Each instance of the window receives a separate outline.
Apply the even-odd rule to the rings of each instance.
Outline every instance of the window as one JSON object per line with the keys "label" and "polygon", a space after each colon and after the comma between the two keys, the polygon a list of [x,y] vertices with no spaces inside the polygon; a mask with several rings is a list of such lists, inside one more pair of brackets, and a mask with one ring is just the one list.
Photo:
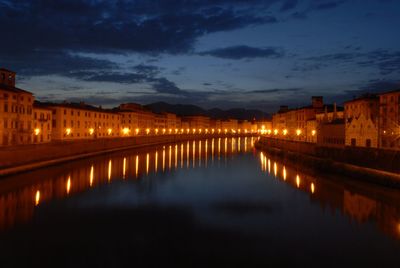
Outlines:
{"label": "window", "polygon": [[4,105],[4,112],[8,112],[8,105],[6,102]]}

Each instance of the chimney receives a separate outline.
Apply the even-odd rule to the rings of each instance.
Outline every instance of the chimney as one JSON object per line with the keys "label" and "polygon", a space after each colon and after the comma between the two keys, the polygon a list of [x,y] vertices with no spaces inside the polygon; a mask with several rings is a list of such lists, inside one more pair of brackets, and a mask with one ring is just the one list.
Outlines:
{"label": "chimney", "polygon": [[337,119],[337,106],[335,101],[334,103],[334,107],[333,120]]}

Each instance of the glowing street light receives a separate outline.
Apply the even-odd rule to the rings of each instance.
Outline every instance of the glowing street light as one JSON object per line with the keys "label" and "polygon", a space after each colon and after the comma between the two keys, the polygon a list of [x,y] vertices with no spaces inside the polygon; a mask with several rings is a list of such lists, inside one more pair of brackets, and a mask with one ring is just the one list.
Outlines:
{"label": "glowing street light", "polygon": [[278,135],[278,129],[274,129],[274,135]]}
{"label": "glowing street light", "polygon": [[40,133],[40,129],[39,128],[35,128],[34,131],[34,133],[37,137]]}
{"label": "glowing street light", "polygon": [[312,136],[315,136],[316,132],[316,130],[312,130],[311,132]]}
{"label": "glowing street light", "polygon": [[299,129],[296,130],[296,135],[299,136],[301,135],[302,131]]}
{"label": "glowing street light", "polygon": [[146,134],[149,135],[150,131],[150,129],[148,127],[146,130]]}
{"label": "glowing street light", "polygon": [[140,130],[138,129],[140,128],[136,128],[135,130],[135,134],[138,135]]}
{"label": "glowing street light", "polygon": [[122,133],[123,131],[123,135],[128,135],[130,131],[130,129],[128,128],[123,128]]}
{"label": "glowing street light", "polygon": [[66,135],[69,136],[70,135],[72,131],[71,128],[67,128],[66,131]]}
{"label": "glowing street light", "polygon": [[288,132],[288,130],[286,129],[283,130],[283,135],[286,136]]}
{"label": "glowing street light", "polygon": [[112,131],[112,129],[110,127],[107,131],[108,135],[111,135]]}
{"label": "glowing street light", "polygon": [[157,135],[159,130],[156,128],[155,131],[156,136]]}
{"label": "glowing street light", "polygon": [[89,131],[89,135],[93,135],[94,133],[94,128],[90,128]]}

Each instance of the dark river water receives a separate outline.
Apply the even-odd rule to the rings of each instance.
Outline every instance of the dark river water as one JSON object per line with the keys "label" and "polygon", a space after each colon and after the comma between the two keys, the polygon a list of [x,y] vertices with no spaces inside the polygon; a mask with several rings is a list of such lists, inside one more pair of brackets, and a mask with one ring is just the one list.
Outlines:
{"label": "dark river water", "polygon": [[400,191],[315,172],[296,163],[274,158],[253,148],[256,138],[219,138],[171,144],[132,151],[125,151],[82,160],[0,179],[0,267],[210,267],[280,267],[289,265],[299,267],[400,267]]}

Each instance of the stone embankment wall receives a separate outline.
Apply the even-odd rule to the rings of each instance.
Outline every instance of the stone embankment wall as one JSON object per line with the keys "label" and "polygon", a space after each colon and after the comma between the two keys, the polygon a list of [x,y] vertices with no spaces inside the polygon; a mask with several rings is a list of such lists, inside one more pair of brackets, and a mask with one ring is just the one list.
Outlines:
{"label": "stone embankment wall", "polygon": [[391,185],[400,186],[400,152],[392,150],[380,150],[372,148],[349,147],[337,148],[321,147],[314,143],[291,141],[275,139],[267,137],[261,137],[256,146],[261,149],[283,158],[301,165],[309,166],[318,170],[352,177],[366,181],[393,186]]}
{"label": "stone embankment wall", "polygon": [[232,137],[232,135],[188,135],[179,135],[142,136],[128,138],[102,139],[63,142],[56,142],[45,144],[29,145],[25,145],[9,147],[0,147],[0,176],[26,171],[32,169],[56,164],[81,158],[89,157],[100,154],[121,150],[168,143],[197,139],[225,137]]}

